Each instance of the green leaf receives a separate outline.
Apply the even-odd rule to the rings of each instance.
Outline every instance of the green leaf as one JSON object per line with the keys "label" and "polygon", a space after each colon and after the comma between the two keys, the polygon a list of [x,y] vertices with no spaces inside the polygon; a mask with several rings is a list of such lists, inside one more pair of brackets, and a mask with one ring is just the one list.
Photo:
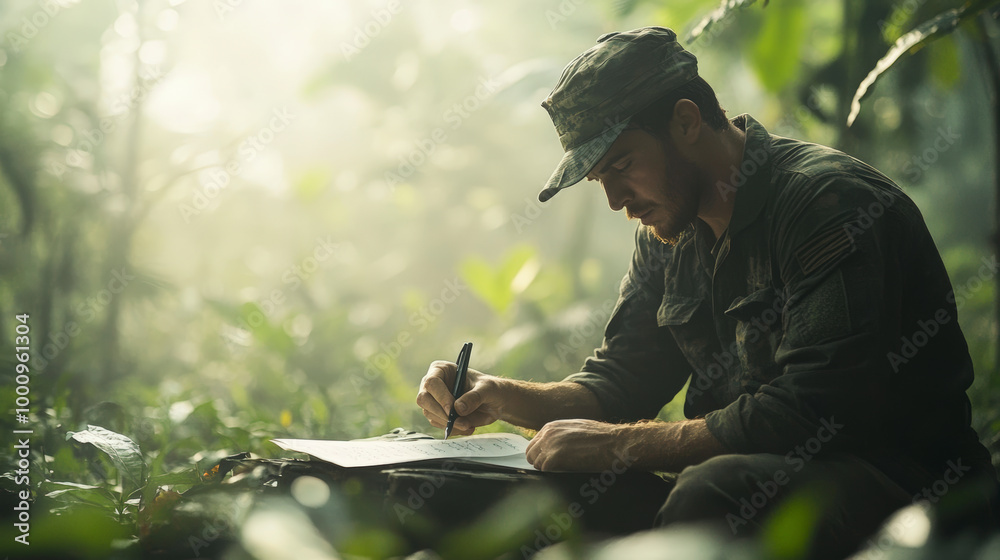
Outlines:
{"label": "green leaf", "polygon": [[851,110],[847,120],[847,125],[851,126],[860,111],[860,101],[883,73],[887,71],[895,62],[905,54],[915,52],[929,42],[952,32],[962,23],[976,16],[991,5],[1000,5],[1000,0],[977,0],[968,2],[961,7],[944,11],[899,38],[859,85],[851,102]]}
{"label": "green leaf", "polygon": [[180,484],[196,485],[202,483],[201,475],[195,469],[189,468],[181,471],[171,472],[156,476],[150,478],[150,483],[154,484],[158,486]]}
{"label": "green leaf", "polygon": [[768,558],[792,560],[805,557],[813,535],[816,531],[821,514],[830,502],[828,491],[820,488],[808,487],[793,495],[779,506],[764,524],[761,536],[761,541]]}
{"label": "green leaf", "polygon": [[295,347],[295,343],[282,327],[274,324],[269,321],[266,313],[255,302],[245,302],[240,308],[244,327],[249,327],[254,338],[260,342],[264,347],[274,350],[283,355]]}
{"label": "green leaf", "polygon": [[109,512],[117,510],[117,500],[114,494],[104,487],[66,482],[60,482],[44,481],[39,488],[45,497],[65,503],[83,503],[104,509]]}
{"label": "green leaf", "polygon": [[751,60],[759,80],[769,92],[778,92],[794,78],[801,58],[801,51],[806,35],[807,21],[805,8],[801,0],[783,0],[770,9],[765,17],[764,24],[751,50]]}
{"label": "green leaf", "polygon": [[521,246],[513,249],[506,255],[500,265],[494,269],[486,260],[478,256],[467,258],[461,265],[460,272],[464,281],[469,285],[470,289],[497,313],[502,314],[507,310],[517,294],[521,293],[531,283],[538,271],[538,267],[535,249],[529,246]]}
{"label": "green leaf", "polygon": [[123,494],[127,495],[134,489],[143,486],[145,464],[138,445],[124,435],[111,431],[99,426],[89,425],[87,430],[78,432],[69,432],[66,436],[79,442],[92,444],[106,454],[118,470],[122,478]]}
{"label": "green leaf", "polygon": [[953,88],[961,77],[960,58],[959,52],[953,37],[947,36],[936,42],[933,47],[929,49],[931,70],[933,80],[943,88],[949,90]]}
{"label": "green leaf", "polygon": [[[757,0],[722,0],[719,7],[699,22],[685,38],[684,43],[691,43],[707,31],[714,25],[727,18],[733,11],[747,7],[753,4]],[[763,3],[764,8],[768,5],[768,0]]]}
{"label": "green leaf", "polygon": [[43,489],[49,486],[65,487],[79,489],[97,489],[101,487],[99,486],[82,484],[70,482],[45,481],[41,484]]}

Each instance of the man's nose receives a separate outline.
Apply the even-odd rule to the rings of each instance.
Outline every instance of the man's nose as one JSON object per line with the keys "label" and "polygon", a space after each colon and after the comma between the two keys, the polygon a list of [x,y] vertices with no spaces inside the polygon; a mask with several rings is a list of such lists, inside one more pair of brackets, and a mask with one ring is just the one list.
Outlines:
{"label": "man's nose", "polygon": [[602,182],[609,203],[609,207],[614,211],[619,211],[632,200],[632,196],[631,189],[621,181],[610,179]]}

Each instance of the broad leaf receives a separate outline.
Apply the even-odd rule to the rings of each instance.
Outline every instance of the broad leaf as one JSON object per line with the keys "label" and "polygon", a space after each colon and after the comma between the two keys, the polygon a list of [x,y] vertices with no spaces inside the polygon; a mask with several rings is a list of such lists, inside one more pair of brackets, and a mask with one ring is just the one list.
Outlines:
{"label": "broad leaf", "polygon": [[951,89],[957,84],[961,76],[960,54],[953,36],[942,38],[935,43],[934,48],[930,50],[931,73],[934,79],[942,88]]}
{"label": "broad leaf", "polygon": [[460,267],[461,276],[473,292],[486,303],[498,314],[503,314],[513,302],[516,295],[520,294],[534,278],[538,271],[538,264],[535,258],[536,250],[528,246],[520,246],[508,252],[499,266],[495,268],[481,257],[475,256],[467,258]]}
{"label": "broad leaf", "polygon": [[179,484],[194,485],[201,484],[203,479],[195,469],[189,468],[180,471],[172,472],[159,475],[150,478],[150,482],[158,486]]}
{"label": "broad leaf", "polygon": [[69,432],[66,436],[79,442],[92,444],[106,454],[118,470],[122,478],[123,494],[127,496],[133,489],[141,487],[143,483],[145,463],[137,444],[127,437],[99,426],[89,425],[87,430],[78,432]]}
{"label": "broad leaf", "polygon": [[70,482],[50,481],[45,481],[41,484],[43,489],[54,485],[56,488],[71,489],[77,489],[88,490],[102,488],[99,486],[82,484]]}
{"label": "broad leaf", "polygon": [[962,23],[978,15],[992,5],[1000,5],[1000,0],[972,0],[959,8],[947,10],[941,13],[900,37],[889,50],[886,55],[881,58],[858,87],[852,100],[850,113],[847,120],[847,125],[851,126],[860,111],[860,102],[881,75],[889,69],[903,55],[917,50],[927,43],[952,32]]}
{"label": "broad leaf", "polygon": [[758,78],[769,92],[778,92],[791,80],[795,77],[797,68],[801,62],[801,51],[806,37],[807,21],[806,8],[801,0],[783,0],[770,9],[761,29],[752,47],[751,59]]}
{"label": "broad leaf", "polygon": [[117,501],[115,495],[104,487],[67,482],[44,481],[41,486],[41,490],[46,497],[63,502],[83,503],[101,508],[110,511],[117,510]]}

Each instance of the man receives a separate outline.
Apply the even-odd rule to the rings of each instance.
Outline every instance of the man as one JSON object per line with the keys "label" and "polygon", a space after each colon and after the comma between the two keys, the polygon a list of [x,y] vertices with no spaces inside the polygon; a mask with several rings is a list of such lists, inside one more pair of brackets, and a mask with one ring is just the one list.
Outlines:
{"label": "man", "polygon": [[[638,469],[681,472],[656,522],[710,521],[726,525],[737,535],[750,534],[791,491],[821,480],[819,503],[824,509],[818,537],[830,554],[850,552],[893,511],[918,499],[936,502],[974,480],[996,483],[990,456],[970,426],[970,403],[965,393],[974,375],[947,273],[917,207],[895,184],[870,166],[830,148],[771,135],[747,114],[728,121],[711,88],[698,76],[696,58],[680,46],[669,29],[650,27],[605,36],[566,67],[556,87],[544,102],[567,152],[538,198],[543,201],[584,178],[601,183],[611,207],[639,220],[634,255],[601,347],[579,372],[557,383],[531,383],[469,371],[468,391],[457,401],[456,433],[467,434],[498,419],[539,431],[526,451],[529,462],[544,471],[601,471],[626,457]],[[433,426],[443,427],[453,402],[449,391],[455,364],[435,361],[422,382],[417,401]],[[648,422],[689,380],[684,422]],[[992,516],[990,502],[980,499],[979,517]]]}

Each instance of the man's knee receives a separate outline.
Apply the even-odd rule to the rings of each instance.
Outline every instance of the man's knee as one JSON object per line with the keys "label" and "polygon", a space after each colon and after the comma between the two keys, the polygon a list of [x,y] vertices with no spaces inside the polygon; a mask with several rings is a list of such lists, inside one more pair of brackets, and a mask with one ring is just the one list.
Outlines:
{"label": "man's knee", "polygon": [[676,522],[687,522],[710,521],[725,523],[726,515],[739,508],[739,499],[747,494],[749,481],[761,469],[762,464],[774,462],[770,456],[728,454],[714,457],[699,464],[685,468],[679,475],[675,486],[657,516],[655,524],[661,526]]}

